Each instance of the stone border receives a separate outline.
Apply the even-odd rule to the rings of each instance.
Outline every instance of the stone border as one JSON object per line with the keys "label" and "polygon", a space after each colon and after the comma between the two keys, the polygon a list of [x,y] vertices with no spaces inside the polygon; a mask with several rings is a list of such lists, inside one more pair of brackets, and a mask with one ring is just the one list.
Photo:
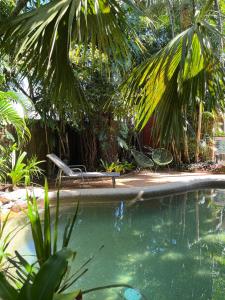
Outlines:
{"label": "stone border", "polygon": [[[145,200],[162,196],[168,196],[166,195],[176,194],[188,191],[199,189],[205,189],[216,188],[225,189],[225,178],[213,178],[211,176],[200,179],[187,179],[184,183],[184,181],[170,183],[166,183],[152,186],[148,187],[120,188],[109,188],[70,190],[60,190],[60,199],[73,200],[78,200],[99,201],[107,201],[106,197],[108,197],[112,200],[116,200],[121,201],[121,196],[123,200],[127,200],[132,199],[136,197],[141,197]],[[49,192],[49,199],[53,201],[57,198],[57,194],[54,190],[54,192]]]}

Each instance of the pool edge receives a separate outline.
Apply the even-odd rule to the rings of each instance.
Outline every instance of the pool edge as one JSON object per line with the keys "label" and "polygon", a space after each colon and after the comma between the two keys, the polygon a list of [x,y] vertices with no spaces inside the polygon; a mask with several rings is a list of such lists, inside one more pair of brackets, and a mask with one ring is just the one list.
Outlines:
{"label": "pool edge", "polygon": [[[105,200],[106,197],[114,198],[120,200],[121,197],[128,199],[131,199],[141,194],[144,198],[152,198],[174,194],[202,188],[204,189],[211,188],[218,188],[225,189],[225,179],[217,178],[205,178],[201,179],[193,179],[185,181],[178,182],[168,183],[146,187],[122,188],[83,189],[69,190],[60,190],[60,199],[72,199],[81,200],[85,199],[92,200],[100,199]],[[50,200],[55,200],[57,197],[57,192],[52,190],[49,194]]]}

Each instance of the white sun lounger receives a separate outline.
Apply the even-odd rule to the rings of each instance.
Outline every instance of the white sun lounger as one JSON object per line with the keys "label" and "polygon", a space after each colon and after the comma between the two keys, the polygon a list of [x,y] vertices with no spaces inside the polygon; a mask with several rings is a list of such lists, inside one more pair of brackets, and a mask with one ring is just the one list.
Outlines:
{"label": "white sun lounger", "polygon": [[87,172],[85,166],[81,165],[77,165],[69,166],[64,163],[59,157],[54,154],[48,154],[47,157],[59,168],[59,172],[57,178],[60,182],[62,178],[76,179],[80,179],[83,181],[86,179],[96,178],[100,178],[111,177],[112,181],[113,187],[115,187],[115,179],[120,176],[120,173],[112,172]]}

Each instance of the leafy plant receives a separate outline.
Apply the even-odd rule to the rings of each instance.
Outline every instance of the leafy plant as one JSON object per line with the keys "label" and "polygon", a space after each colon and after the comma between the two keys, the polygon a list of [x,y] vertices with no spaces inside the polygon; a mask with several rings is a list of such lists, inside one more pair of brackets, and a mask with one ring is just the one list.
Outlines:
{"label": "leafy plant", "polygon": [[16,110],[13,105],[13,102],[19,102],[19,99],[17,95],[13,92],[6,92],[0,91],[0,115],[1,123],[6,124],[10,124],[15,128],[19,138],[21,138],[25,139],[30,138],[30,132],[26,125],[24,118],[21,117]]}
{"label": "leafy plant", "polygon": [[137,128],[140,129],[146,125],[153,113],[157,121],[154,123],[155,135],[155,140],[167,144],[174,140],[178,147],[185,133],[185,129],[187,126],[187,113],[190,106],[194,114],[193,107],[200,107],[207,104],[211,110],[220,108],[222,111],[224,108],[224,70],[213,46],[212,36],[217,37],[221,35],[214,26],[205,21],[206,17],[213,5],[213,0],[208,0],[202,10],[197,13],[193,24],[174,38],[162,49],[157,53],[146,60],[134,69],[125,84],[125,93],[128,103],[136,106],[136,111],[135,115]]}
{"label": "leafy plant", "polygon": [[[1,242],[3,241],[2,252],[1,261],[4,259],[16,269],[16,275],[12,272],[8,272],[8,266],[2,269],[0,276],[0,297],[2,300],[19,299],[29,300],[40,299],[52,300],[53,299],[81,299],[81,292],[78,290],[68,294],[63,294],[64,290],[74,283],[78,277],[71,275],[69,278],[69,273],[68,262],[75,258],[76,253],[67,248],[73,229],[78,211],[79,204],[77,206],[73,218],[68,220],[64,231],[62,244],[59,251],[58,246],[58,230],[59,208],[59,191],[58,194],[55,215],[54,226],[53,233],[51,226],[52,221],[51,218],[48,194],[48,186],[46,181],[45,186],[44,211],[44,219],[42,224],[40,212],[39,214],[36,198],[27,196],[28,208],[27,214],[31,227],[32,235],[35,247],[37,261],[31,264],[16,251],[14,258],[6,256],[5,252],[9,243],[8,240],[11,232],[3,239],[3,233],[8,219],[8,215],[1,228],[0,233]],[[76,274],[80,275],[81,268]]]}
{"label": "leafy plant", "polygon": [[[69,261],[74,254],[71,250],[65,248],[48,258],[44,264],[40,268],[36,273],[33,267],[17,253],[17,258],[19,258],[20,264],[17,264],[17,273],[23,276],[20,278],[24,281],[21,288],[17,288],[7,280],[4,273],[0,273],[0,298],[3,300],[40,300],[47,299],[45,300],[62,299],[75,300],[81,299],[81,293],[79,290],[68,294],[58,294],[54,291],[56,291],[61,280],[65,273]],[[27,272],[23,271],[22,265]]]}
{"label": "leafy plant", "polygon": [[10,170],[11,158],[11,153],[17,149],[17,145],[15,144],[11,145],[7,145],[7,146],[0,145],[0,180],[1,182],[6,181],[7,175],[7,174]]}
{"label": "leafy plant", "polygon": [[17,159],[16,158],[16,151],[12,151],[12,170],[6,174],[11,178],[13,187],[21,183],[25,183],[25,185],[29,185],[30,184],[33,177],[39,177],[42,173],[42,171],[38,165],[42,163],[44,161],[37,161],[37,159],[35,156],[25,162],[25,159],[27,154],[25,151],[20,154],[19,155]]}
{"label": "leafy plant", "polygon": [[[38,210],[37,201],[35,197],[27,197],[28,205],[27,215],[31,226],[32,235],[34,243],[37,260],[31,264],[22,256],[16,250],[14,258],[4,256],[4,259],[11,265],[7,265],[0,271],[0,300],[81,300],[83,295],[94,291],[111,288],[132,287],[128,285],[116,284],[98,287],[82,291],[79,289],[66,294],[66,290],[70,287],[83,275],[88,271],[87,265],[95,256],[90,257],[79,269],[70,275],[71,270],[69,263],[75,259],[77,253],[67,248],[69,243],[79,209],[79,202],[77,205],[73,217],[69,219],[64,229],[62,244],[59,246],[58,234],[59,214],[59,191],[58,191],[55,211],[54,215],[50,213],[50,207],[48,195],[48,186],[46,180],[45,185],[44,210],[43,215],[43,223],[41,220],[41,216]],[[50,227],[54,220],[54,228]],[[4,228],[7,221],[7,219],[4,224]]]}
{"label": "leafy plant", "polygon": [[[9,212],[4,220],[1,220],[0,218],[0,268],[1,270],[3,260],[8,256],[7,249],[10,243],[10,236],[12,235],[12,231],[8,233],[5,237],[2,236],[4,236],[6,225],[10,214]],[[14,233],[14,230],[13,231]]]}
{"label": "leafy plant", "polygon": [[[129,55],[129,49],[132,45],[131,41],[126,36],[126,30],[128,27],[125,12],[122,6],[115,0],[106,1],[102,0],[94,1],[94,6],[92,0],[68,0],[64,1],[48,1],[47,5],[42,5],[37,9],[21,15],[11,20],[10,18],[5,22],[0,24],[1,47],[6,54],[14,52],[12,56],[17,58],[22,57],[22,66],[20,71],[26,76],[31,69],[33,79],[37,82],[42,78],[49,87],[49,91],[58,106],[58,101],[69,101],[74,108],[81,107],[87,107],[88,103],[84,99],[84,94],[81,85],[72,68],[69,52],[74,44],[83,45],[86,52],[90,45],[94,55],[97,49],[115,59],[120,61]],[[139,44],[138,39],[130,28],[130,35],[134,36],[135,44]],[[130,3],[133,8],[130,0],[124,0],[125,3]],[[49,86],[49,79],[51,83]]]}
{"label": "leafy plant", "polygon": [[124,173],[133,169],[134,167],[134,165],[133,164],[128,162],[128,161],[121,162],[118,160],[114,162],[110,163],[109,163],[100,159],[100,161],[102,165],[106,172],[113,172]]}
{"label": "leafy plant", "polygon": [[217,130],[214,132],[214,136],[217,137],[224,137],[225,136],[225,132],[222,130]]}

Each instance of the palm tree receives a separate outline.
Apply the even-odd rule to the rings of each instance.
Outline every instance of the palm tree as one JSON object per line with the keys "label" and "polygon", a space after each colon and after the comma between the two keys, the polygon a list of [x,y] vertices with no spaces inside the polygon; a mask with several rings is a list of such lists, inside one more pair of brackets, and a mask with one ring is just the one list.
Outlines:
{"label": "palm tree", "polygon": [[[9,54],[14,57],[15,61],[22,61],[22,65],[20,71],[25,76],[29,74],[34,82],[44,81],[56,105],[60,105],[60,101],[69,101],[77,111],[84,108],[88,105],[86,101],[79,81],[75,73],[76,66],[71,64],[70,55],[70,51],[76,45],[83,46],[84,52],[90,47],[93,53],[93,58],[96,49],[106,54],[110,58],[120,63],[126,59],[130,55],[131,40],[128,40],[126,32],[129,30],[136,44],[139,44],[138,40],[131,28],[128,27],[125,12],[126,7],[116,0],[60,0],[52,0],[47,4],[42,6],[29,12],[19,15],[15,18],[9,18],[7,21],[0,23],[0,47],[3,53]],[[128,4],[134,8],[130,0],[123,0],[124,4]]]}
{"label": "palm tree", "polygon": [[[34,83],[42,79],[57,107],[63,101],[68,101],[72,104],[72,108],[79,112],[88,106],[87,102],[76,74],[76,65],[72,65],[70,58],[70,51],[75,45],[82,46],[84,51],[91,47],[93,54],[98,49],[120,65],[130,54],[131,45],[133,40],[140,46],[136,36],[127,24],[124,4],[134,8],[132,1],[128,0],[119,1],[115,0],[53,0],[39,8],[10,19],[6,22],[0,24],[0,47],[3,52],[14,57],[16,61],[20,61],[21,67],[20,71],[25,76],[29,74]],[[165,142],[170,141],[179,144],[180,138],[183,137],[187,121],[186,113],[191,106],[199,107],[200,103],[204,105],[207,92],[211,95],[211,107],[221,106],[222,101],[215,101],[216,98],[223,100],[224,71],[221,67],[220,63],[213,51],[210,40],[210,35],[217,34],[217,30],[205,21],[204,18],[213,5],[213,0],[208,0],[206,5],[196,17],[193,25],[177,36],[163,49],[155,55],[134,69],[127,82],[127,95],[131,102],[137,106],[137,127],[142,128],[154,111],[156,115],[158,128],[158,136]],[[132,33],[131,39],[127,39],[127,31]]]}
{"label": "palm tree", "polygon": [[3,125],[8,124],[12,125],[15,129],[17,133],[19,138],[21,138],[26,139],[30,137],[30,133],[29,130],[26,125],[24,118],[20,116],[16,110],[13,105],[13,102],[19,102],[19,98],[18,97],[15,93],[11,92],[4,92],[0,91],[0,124]]}
{"label": "palm tree", "polygon": [[155,114],[156,122],[156,137],[166,145],[175,143],[178,148],[181,140],[183,140],[188,121],[186,114],[187,110],[203,106],[207,103],[209,109],[224,108],[224,101],[225,73],[219,59],[214,51],[210,37],[220,34],[217,29],[205,21],[205,17],[212,7],[214,0],[208,0],[204,8],[198,14],[195,18],[194,24],[174,38],[166,47],[134,69],[124,85],[126,96],[129,103],[136,106],[136,120],[137,128],[143,128],[146,124],[153,113]]}

